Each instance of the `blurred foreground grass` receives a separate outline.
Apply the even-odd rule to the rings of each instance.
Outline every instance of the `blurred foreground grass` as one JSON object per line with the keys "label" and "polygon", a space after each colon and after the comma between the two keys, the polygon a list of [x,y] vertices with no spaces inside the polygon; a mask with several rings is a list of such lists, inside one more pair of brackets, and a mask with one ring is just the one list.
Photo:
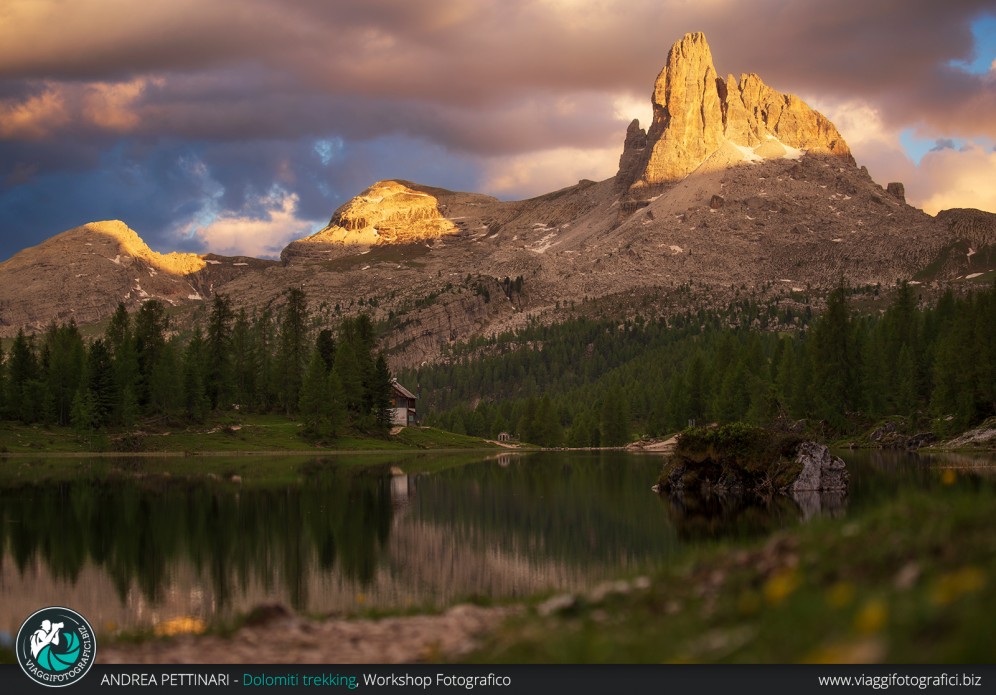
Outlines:
{"label": "blurred foreground grass", "polygon": [[537,601],[524,616],[506,624],[467,660],[474,662],[548,663],[696,663],[735,662],[896,663],[993,662],[996,658],[993,627],[996,610],[996,496],[992,487],[976,479],[955,479],[948,471],[943,489],[908,492],[871,511],[841,519],[818,519],[752,545],[715,548],[698,554],[682,567],[646,581],[623,582],[582,595]]}

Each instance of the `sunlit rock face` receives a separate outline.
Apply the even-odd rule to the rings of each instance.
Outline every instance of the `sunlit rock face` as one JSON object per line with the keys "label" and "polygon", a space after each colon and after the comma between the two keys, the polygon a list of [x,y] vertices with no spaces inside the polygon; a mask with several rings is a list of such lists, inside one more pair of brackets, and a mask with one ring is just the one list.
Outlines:
{"label": "sunlit rock face", "polygon": [[118,219],[90,223],[65,233],[65,240],[71,244],[79,244],[81,240],[88,245],[106,246],[109,255],[112,250],[116,254],[121,254],[126,262],[131,258],[143,260],[158,270],[176,275],[188,275],[204,268],[206,264],[205,260],[197,254],[176,252],[164,254],[152,250],[136,232]]}
{"label": "sunlit rock face", "polygon": [[429,188],[394,180],[389,180],[376,183],[346,203],[335,211],[328,226],[305,240],[318,243],[364,244],[405,243],[437,238],[457,231],[457,227],[440,212],[440,201],[431,193]]}
{"label": "sunlit rock face", "polygon": [[[707,41],[703,33],[690,33],[674,44],[668,54],[667,64],[658,76],[652,96],[654,117],[643,145],[638,124],[631,124],[624,150],[633,154],[620,165],[619,182],[638,188],[674,182],[682,179],[697,168],[714,153],[725,147],[739,159],[749,161],[782,157],[796,158],[806,152],[839,156],[849,164],[854,163],[847,145],[832,123],[797,97],[779,92],[769,87],[755,74],[743,74],[738,81],[731,74],[725,79],[718,76]],[[633,160],[638,150],[643,158],[635,166]]]}
{"label": "sunlit rock face", "polygon": [[284,261],[312,260],[345,253],[355,253],[358,247],[423,243],[457,234],[461,231],[461,226],[452,220],[464,220],[468,213],[472,214],[497,201],[489,196],[470,193],[462,193],[400,180],[385,180],[374,184],[336,210],[327,226],[310,236],[292,243],[281,253]]}
{"label": "sunlit rock face", "polygon": [[135,231],[118,219],[84,224],[56,235],[36,246],[23,250],[0,265],[0,336],[12,336],[21,328],[29,332],[44,330],[52,321],[63,322],[74,321],[81,325],[109,318],[120,302],[133,311],[152,298],[172,306],[201,302],[210,297],[213,288],[244,274],[258,270],[274,263],[255,259],[186,253],[160,253],[151,249]]}

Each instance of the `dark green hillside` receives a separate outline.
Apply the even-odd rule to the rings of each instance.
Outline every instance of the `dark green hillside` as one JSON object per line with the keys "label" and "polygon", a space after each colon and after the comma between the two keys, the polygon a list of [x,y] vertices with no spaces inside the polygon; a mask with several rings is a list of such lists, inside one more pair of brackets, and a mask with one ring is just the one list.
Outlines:
{"label": "dark green hillside", "polygon": [[747,300],[731,303],[725,311],[690,310],[667,321],[601,321],[577,319],[550,326],[533,325],[516,334],[456,347],[450,363],[401,374],[403,381],[420,387],[427,421],[453,431],[492,438],[502,431],[514,432],[523,440],[550,446],[620,445],[641,435],[659,436],[683,428],[689,423],[746,421],[763,425],[777,419],[803,420],[826,436],[852,435],[886,418],[895,418],[905,432],[932,430],[941,436],[962,430],[996,413],[996,290],[992,287],[971,295],[955,296],[950,290],[931,306],[918,296],[916,285],[896,286],[893,301],[885,312],[861,313],[856,295],[842,286],[833,292],[819,317],[785,315],[785,310]]}

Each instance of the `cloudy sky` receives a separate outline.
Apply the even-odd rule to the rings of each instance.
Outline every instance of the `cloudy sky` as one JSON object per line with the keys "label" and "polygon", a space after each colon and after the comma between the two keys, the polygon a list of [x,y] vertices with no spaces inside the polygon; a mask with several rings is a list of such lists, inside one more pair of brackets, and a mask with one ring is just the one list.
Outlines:
{"label": "cloudy sky", "polygon": [[275,256],[287,242],[323,227],[336,207],[378,179],[399,178],[513,199],[615,174],[626,125],[635,116],[647,125],[650,92],[671,44],[689,30],[706,32],[719,74],[755,72],[776,89],[797,94],[834,120],[856,156],[878,182],[904,181],[910,202],[931,211],[969,205],[996,212],[996,4],[991,0],[841,0],[827,4],[801,0],[532,0],[210,0],[4,0],[0,5],[0,260],[59,231],[93,220],[123,219],[155,249]]}

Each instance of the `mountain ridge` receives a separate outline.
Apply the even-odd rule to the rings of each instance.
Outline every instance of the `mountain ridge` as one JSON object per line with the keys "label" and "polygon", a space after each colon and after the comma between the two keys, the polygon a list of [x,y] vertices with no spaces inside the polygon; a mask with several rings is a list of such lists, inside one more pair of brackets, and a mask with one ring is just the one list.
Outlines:
{"label": "mountain ridge", "polygon": [[[82,272],[67,258],[36,259],[33,272],[60,285],[58,302],[42,301],[8,260],[0,269],[0,330],[7,336],[22,326],[38,328],[55,319],[97,320],[110,314],[125,294],[132,307],[153,296],[175,304],[182,316],[219,291],[248,309],[278,301],[287,287],[302,287],[312,299],[319,322],[332,323],[339,315],[364,310],[385,327],[382,341],[396,367],[440,359],[452,342],[514,329],[533,319],[557,321],[566,306],[601,301],[606,311],[663,315],[682,309],[677,290],[696,286],[705,301],[722,304],[742,289],[787,301],[798,288],[831,288],[843,278],[854,285],[889,286],[903,278],[927,285],[983,279],[992,271],[996,215],[979,211],[944,212],[933,218],[905,202],[900,185],[885,190],[857,165],[834,125],[795,97],[775,91],[749,72],[736,81],[717,77],[704,35],[690,33],[674,44],[651,96],[656,116],[647,132],[634,121],[626,131],[617,175],[601,182],[585,181],[528,200],[502,201],[485,194],[453,191],[397,179],[377,182],[337,209],[323,229],[287,245],[278,262],[203,256],[203,267],[189,274],[158,273],[169,282],[161,288],[153,282],[154,251],[125,254],[146,273],[123,275],[110,284],[103,277],[121,266],[94,257],[93,272],[100,276],[81,305],[81,283],[67,280]],[[182,254],[172,262],[198,264]],[[148,296],[136,298],[138,285]]]}
{"label": "mountain ridge", "polygon": [[273,263],[248,257],[226,257],[177,252],[163,254],[152,250],[133,229],[119,219],[84,224],[58,234],[33,247],[22,250],[0,265],[0,335],[11,335],[21,328],[39,332],[53,321],[65,322],[71,320],[80,324],[93,323],[107,318],[120,301],[132,310],[152,297],[174,307],[210,297],[216,285],[224,284],[240,273]]}

